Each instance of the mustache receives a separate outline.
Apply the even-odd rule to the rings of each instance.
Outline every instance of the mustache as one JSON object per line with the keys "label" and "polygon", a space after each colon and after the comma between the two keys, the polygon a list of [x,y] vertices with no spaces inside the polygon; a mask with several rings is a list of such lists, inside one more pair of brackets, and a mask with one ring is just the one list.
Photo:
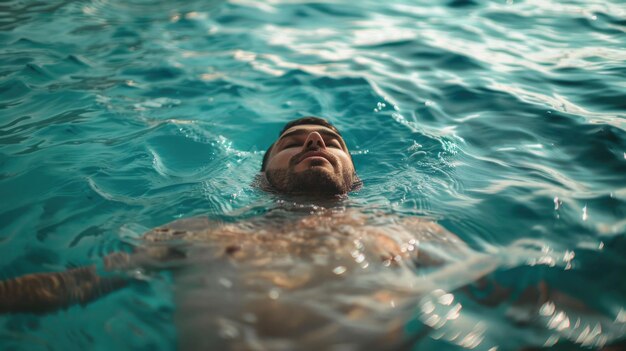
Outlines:
{"label": "mustache", "polygon": [[293,156],[290,161],[290,166],[294,166],[296,165],[306,158],[312,155],[320,156],[326,158],[334,167],[337,163],[337,158],[332,154],[319,148],[314,149],[307,149]]}

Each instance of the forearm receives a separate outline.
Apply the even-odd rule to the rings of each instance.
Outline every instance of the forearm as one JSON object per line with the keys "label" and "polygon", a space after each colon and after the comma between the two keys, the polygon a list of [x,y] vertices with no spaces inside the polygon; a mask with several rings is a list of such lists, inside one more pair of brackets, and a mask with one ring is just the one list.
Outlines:
{"label": "forearm", "polygon": [[77,303],[84,304],[101,296],[125,286],[128,282],[126,278],[116,276],[108,277],[102,277],[97,274],[95,266],[89,266],[56,273],[41,273],[31,274],[0,282],[0,313],[17,313],[21,312],[32,313],[44,313],[67,307]]}
{"label": "forearm", "polygon": [[105,275],[98,274],[96,265],[68,270],[63,272],[41,273],[30,274],[0,282],[0,314],[7,313],[43,313],[50,312],[67,307],[74,304],[85,304],[125,286],[130,282],[130,278],[122,272],[139,267],[154,267],[177,258],[183,257],[181,253],[167,246],[144,247],[131,254],[124,252],[118,252],[110,254],[103,259],[103,265],[100,269]]}

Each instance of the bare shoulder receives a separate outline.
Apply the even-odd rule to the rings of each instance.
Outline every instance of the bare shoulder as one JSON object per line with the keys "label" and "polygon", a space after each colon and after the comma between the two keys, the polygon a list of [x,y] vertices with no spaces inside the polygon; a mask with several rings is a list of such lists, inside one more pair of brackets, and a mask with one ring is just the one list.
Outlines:
{"label": "bare shoulder", "polygon": [[385,254],[380,257],[390,257],[395,260],[402,259],[409,259],[420,267],[439,266],[449,262],[465,258],[472,255],[472,251],[467,244],[456,235],[431,218],[414,216],[399,216],[392,214],[374,214],[361,231],[374,246],[378,250],[384,250]]}
{"label": "bare shoulder", "polygon": [[[445,262],[452,258],[465,256],[469,251],[467,245],[457,236],[430,218],[395,215],[355,209],[333,210],[326,209],[302,216],[286,214],[279,219],[271,216],[261,216],[230,222],[215,220],[205,216],[180,219],[155,228],[145,233],[144,238],[148,246],[157,246],[161,243],[177,241],[206,245],[231,252],[237,252],[239,256],[253,256],[269,252],[290,255],[300,252],[336,252],[341,251],[352,252],[355,246],[363,245],[364,250],[384,259],[405,257],[414,259],[417,254],[421,262]],[[248,251],[250,255],[242,255]]]}

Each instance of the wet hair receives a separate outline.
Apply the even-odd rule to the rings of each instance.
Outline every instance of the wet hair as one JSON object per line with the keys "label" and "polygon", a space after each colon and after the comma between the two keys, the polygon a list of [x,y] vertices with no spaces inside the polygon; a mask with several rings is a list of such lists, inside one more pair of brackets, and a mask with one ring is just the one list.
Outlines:
{"label": "wet hair", "polygon": [[[323,126],[330,129],[336,133],[341,136],[341,133],[337,130],[338,129],[326,120],[322,118],[311,116],[307,116],[288,122],[279,133],[279,137],[286,131],[291,128],[295,126],[302,125],[318,125]],[[269,159],[269,156],[274,145],[274,143],[269,146],[264,156],[261,168],[261,172],[265,171],[266,166]]]}

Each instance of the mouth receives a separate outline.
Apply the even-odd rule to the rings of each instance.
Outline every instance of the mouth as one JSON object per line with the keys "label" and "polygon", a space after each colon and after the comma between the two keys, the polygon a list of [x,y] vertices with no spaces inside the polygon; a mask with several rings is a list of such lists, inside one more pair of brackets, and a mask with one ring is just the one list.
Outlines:
{"label": "mouth", "polygon": [[325,152],[319,151],[311,151],[304,154],[298,158],[296,164],[298,164],[307,159],[311,159],[312,160],[316,159],[323,160],[327,161],[332,164],[332,156]]}

